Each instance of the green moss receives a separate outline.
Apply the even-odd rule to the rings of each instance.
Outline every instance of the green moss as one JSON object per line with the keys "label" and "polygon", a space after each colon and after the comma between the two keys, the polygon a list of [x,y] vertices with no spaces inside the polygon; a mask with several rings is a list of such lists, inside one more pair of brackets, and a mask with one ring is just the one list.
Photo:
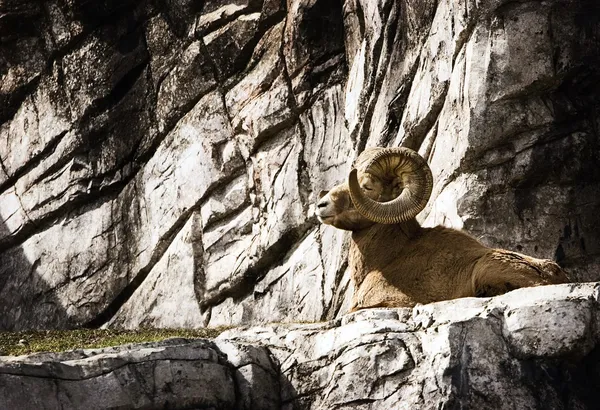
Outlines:
{"label": "green moss", "polygon": [[19,355],[37,352],[58,352],[76,349],[99,348],[127,344],[159,341],[174,337],[191,339],[196,338],[214,338],[227,328],[195,329],[157,329],[143,328],[135,330],[105,329],[52,330],[42,331],[12,332],[0,332],[0,355]]}

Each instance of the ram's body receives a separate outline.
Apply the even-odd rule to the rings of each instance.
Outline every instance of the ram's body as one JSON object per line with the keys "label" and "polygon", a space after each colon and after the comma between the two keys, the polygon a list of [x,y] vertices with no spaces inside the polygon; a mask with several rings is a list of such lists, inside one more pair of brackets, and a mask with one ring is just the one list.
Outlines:
{"label": "ram's body", "polygon": [[375,224],[370,227],[353,232],[349,257],[350,268],[355,287],[352,305],[353,310],[367,307],[384,306],[388,307],[413,306],[417,303],[423,303],[473,296],[493,296],[520,287],[565,282],[566,277],[554,262],[533,258],[513,252],[488,248],[465,233],[445,227],[423,228],[414,220],[398,224]]}
{"label": "ram's body", "polygon": [[352,170],[348,184],[342,184],[323,194],[317,205],[317,215],[323,223],[352,232],[349,263],[355,288],[352,304],[352,310],[370,307],[409,307],[418,304],[471,296],[493,296],[516,288],[568,282],[566,274],[555,262],[531,257],[510,251],[488,248],[466,233],[445,227],[422,228],[414,217],[423,209],[431,191],[431,174],[424,160],[411,151],[404,149],[372,149],[366,152],[356,161],[361,170]]}

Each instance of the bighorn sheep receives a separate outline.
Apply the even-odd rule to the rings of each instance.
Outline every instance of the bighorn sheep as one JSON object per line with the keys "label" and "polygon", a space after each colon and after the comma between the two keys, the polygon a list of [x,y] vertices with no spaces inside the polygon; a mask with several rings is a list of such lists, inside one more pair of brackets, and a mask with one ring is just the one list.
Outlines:
{"label": "bighorn sheep", "polygon": [[420,227],[415,217],[425,206],[431,194],[433,184],[431,171],[425,160],[412,150],[405,148],[372,148],[366,150],[359,156],[347,182],[322,193],[316,205],[316,214],[320,221],[340,229],[352,231],[349,263],[355,288],[350,311],[372,307],[411,307],[417,304],[471,296],[493,296],[516,288],[568,282],[565,272],[554,261],[538,259],[506,250],[488,248],[466,233],[440,226],[429,228]]}

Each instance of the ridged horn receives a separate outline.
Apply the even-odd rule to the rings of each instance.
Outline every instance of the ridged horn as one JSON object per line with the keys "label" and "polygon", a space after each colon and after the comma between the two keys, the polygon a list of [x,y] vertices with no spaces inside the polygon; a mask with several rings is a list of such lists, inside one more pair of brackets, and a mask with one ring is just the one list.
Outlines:
{"label": "ridged horn", "polygon": [[365,195],[358,181],[358,169],[353,169],[350,173],[348,183],[351,198],[358,212],[367,218],[377,223],[390,224],[400,223],[413,218],[423,210],[429,199],[433,185],[432,173],[426,161],[417,153],[410,149],[402,147],[398,148],[384,148],[376,151],[372,157],[360,163],[361,171],[369,173],[383,181],[399,177],[403,180],[404,189],[399,196],[388,202],[377,202]]}

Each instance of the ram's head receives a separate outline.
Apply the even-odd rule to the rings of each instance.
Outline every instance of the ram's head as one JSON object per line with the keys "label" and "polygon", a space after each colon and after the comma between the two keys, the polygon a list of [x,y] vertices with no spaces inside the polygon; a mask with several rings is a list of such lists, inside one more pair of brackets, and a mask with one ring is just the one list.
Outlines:
{"label": "ram's head", "polygon": [[376,223],[391,224],[402,223],[415,217],[425,206],[431,194],[432,186],[432,174],[425,160],[416,152],[407,148],[372,148],[366,150],[360,155],[348,177],[348,182],[337,186],[329,191],[323,191],[316,206],[316,214],[321,222],[342,229],[355,231]]}

